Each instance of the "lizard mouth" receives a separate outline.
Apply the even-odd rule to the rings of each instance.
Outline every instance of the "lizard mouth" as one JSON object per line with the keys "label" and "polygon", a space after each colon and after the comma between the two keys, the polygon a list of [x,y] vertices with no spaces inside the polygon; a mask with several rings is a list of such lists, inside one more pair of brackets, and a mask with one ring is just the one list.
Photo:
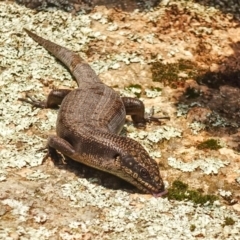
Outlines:
{"label": "lizard mouth", "polygon": [[152,195],[156,198],[161,197],[167,194],[168,192],[169,191],[165,190],[164,191],[157,193],[152,192]]}
{"label": "lizard mouth", "polygon": [[145,186],[147,185],[143,185],[140,187],[139,188],[146,193],[150,193],[151,194],[155,197],[157,197],[155,198],[161,197],[167,194],[168,192],[169,191],[165,189],[164,185],[159,189],[154,188],[149,186],[150,185]]}

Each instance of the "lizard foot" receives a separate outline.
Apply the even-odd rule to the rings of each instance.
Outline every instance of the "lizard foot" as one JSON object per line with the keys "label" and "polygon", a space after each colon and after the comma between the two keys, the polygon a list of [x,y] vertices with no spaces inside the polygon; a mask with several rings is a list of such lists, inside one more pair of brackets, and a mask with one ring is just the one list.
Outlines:
{"label": "lizard foot", "polygon": [[166,116],[157,117],[151,116],[149,116],[148,119],[145,120],[148,122],[156,122],[160,123],[161,118],[162,119],[165,119],[170,120],[170,117]]}
{"label": "lizard foot", "polygon": [[46,146],[42,147],[41,148],[37,150],[37,152],[42,151],[47,151],[47,152],[43,159],[43,163],[48,159],[46,158],[50,157],[52,161],[55,164],[53,165],[65,164],[65,162],[63,156],[56,151],[57,150],[53,148],[48,146],[47,144]]}
{"label": "lizard foot", "polygon": [[57,152],[57,150],[53,148],[48,146],[48,152],[46,156],[46,157],[50,157],[54,164],[55,165],[66,164],[66,163],[63,156]]}
{"label": "lizard foot", "polygon": [[36,151],[38,152],[42,151],[47,152],[43,159],[43,163],[48,159],[46,158],[50,157],[54,164],[54,165],[58,165],[62,163],[66,164],[65,163],[63,159],[62,155],[57,152],[56,149],[52,148],[47,145],[43,147],[42,147]]}
{"label": "lizard foot", "polygon": [[161,120],[164,119],[170,120],[170,117],[166,116],[162,116],[158,117],[153,116],[149,115],[151,116],[145,116],[144,121],[135,123],[134,122],[134,126],[138,128],[144,128],[146,127],[146,123],[150,123],[153,122],[159,124],[161,124]]}
{"label": "lizard foot", "polygon": [[[33,98],[28,94],[26,94],[26,98],[18,98],[18,100],[28,103],[34,106],[35,107],[42,108],[46,108],[46,103],[44,101],[40,101],[36,100]],[[29,98],[30,100],[27,99]]]}
{"label": "lizard foot", "polygon": [[152,115],[154,115],[154,108],[152,108],[150,112],[151,113],[145,114],[145,121],[149,123],[149,122],[153,122],[160,123],[162,122],[159,120],[165,119],[170,120],[170,117],[168,116],[163,116],[157,117]]}

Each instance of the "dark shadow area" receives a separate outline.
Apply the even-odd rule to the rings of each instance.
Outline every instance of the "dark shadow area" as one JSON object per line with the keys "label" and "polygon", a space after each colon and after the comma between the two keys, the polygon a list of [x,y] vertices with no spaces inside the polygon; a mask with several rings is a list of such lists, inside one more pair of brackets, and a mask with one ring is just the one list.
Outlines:
{"label": "dark shadow area", "polygon": [[91,11],[95,6],[105,6],[108,8],[116,8],[125,11],[130,12],[135,10],[138,9],[141,11],[147,10],[158,5],[160,1],[158,0],[152,0],[148,1],[140,0],[16,0],[17,3],[25,5],[27,7],[34,9],[41,10],[47,7],[52,7],[50,6],[56,7],[63,10],[74,13],[83,11],[87,13]]}
{"label": "dark shadow area", "polygon": [[[214,71],[198,67],[196,63],[188,60],[180,59],[178,62],[169,64],[164,64],[160,62],[156,62],[152,64],[153,81],[162,82],[164,85],[181,90],[183,94],[179,96],[177,105],[184,104],[189,107],[187,116],[190,122],[195,121],[201,122],[207,125],[207,130],[215,130],[220,134],[219,128],[224,128],[227,133],[233,134],[240,126],[240,42],[238,42],[230,45],[234,52],[231,56],[227,57],[219,62],[216,60],[214,63],[219,67]],[[201,58],[201,62],[204,62],[204,55]],[[190,83],[185,80],[196,80]],[[186,75],[185,79],[182,75]]]}
{"label": "dark shadow area", "polygon": [[218,66],[218,71],[214,72],[209,71],[201,75],[197,76],[196,80],[199,84],[203,84],[211,88],[219,89],[220,87],[224,85],[228,85],[234,87],[240,88],[240,41],[237,42],[229,44],[234,53],[230,56],[220,61],[215,62],[219,67]]}
{"label": "dark shadow area", "polygon": [[231,0],[233,1],[225,0],[220,1],[218,0],[195,0],[194,2],[198,3],[205,6],[212,7],[213,7],[219,10],[223,13],[225,14],[229,14],[229,18],[230,17],[231,14],[235,20],[240,20],[240,4],[239,0]]}
{"label": "dark shadow area", "polygon": [[[234,134],[240,126],[240,43],[237,32],[234,40],[229,37],[228,40],[231,50],[230,54],[223,52],[216,53],[215,42],[212,43],[209,36],[215,31],[215,37],[217,32],[224,32],[227,34],[229,30],[227,26],[231,26],[232,32],[236,29],[240,27],[239,21],[240,5],[240,1],[225,1],[203,0],[195,0],[194,2],[210,7],[218,9],[228,16],[209,16],[210,21],[188,8],[180,7],[176,4],[170,2],[166,10],[165,16],[157,21],[154,26],[158,29],[159,38],[164,34],[175,37],[172,32],[179,32],[179,40],[183,39],[189,36],[196,43],[194,48],[190,49],[194,57],[194,62],[180,58],[176,63],[165,63],[158,61],[152,64],[152,69],[153,81],[161,82],[165,85],[178,89],[183,93],[178,99],[177,105],[184,104],[188,106],[187,116],[189,121],[198,121],[206,124],[208,131],[213,131],[217,134]],[[198,26],[211,30],[210,32],[199,31]],[[186,84],[186,80],[195,80],[195,84]],[[221,18],[224,24],[219,24]]]}
{"label": "dark shadow area", "polygon": [[[52,6],[62,9],[66,11],[73,12],[83,11],[90,12],[95,6],[99,6],[103,5],[109,8],[117,8],[129,12],[138,9],[141,11],[147,10],[154,7],[158,6],[161,0],[151,0],[147,1],[143,0],[16,0],[17,3],[23,4],[27,7],[34,9],[38,9],[40,10],[47,7]],[[219,2],[218,0],[195,0],[195,2],[206,6],[213,7],[221,11],[226,14],[230,14],[236,19],[240,19],[239,9],[240,7],[239,0],[233,0],[231,1],[227,0]],[[172,3],[170,1],[167,5]]]}
{"label": "dark shadow area", "polygon": [[140,193],[140,190],[139,190],[135,187],[129,183],[113,175],[88,166],[79,162],[77,162],[67,157],[66,156],[64,160],[63,157],[59,155],[57,160],[53,159],[52,160],[55,166],[56,167],[60,169],[64,169],[73,173],[78,177],[87,179],[90,182],[92,182],[98,185],[100,185],[108,189],[111,189],[116,190],[121,189],[121,190],[133,193]]}
{"label": "dark shadow area", "polygon": [[227,72],[207,72],[204,74],[198,77],[197,78],[197,83],[205,85],[211,88],[219,89],[222,85],[227,85],[240,88],[240,71],[229,71]]}
{"label": "dark shadow area", "polygon": [[[217,32],[228,33],[228,26],[231,27],[231,32],[233,37],[234,29],[240,28],[238,17],[238,13],[231,12],[232,16],[223,24],[219,25],[219,18],[217,22],[213,17],[211,22],[206,20],[202,17],[192,13],[190,9],[180,8],[174,3],[167,8],[165,16],[155,24],[159,31],[159,37],[163,34],[171,34],[174,30],[179,32],[179,39],[189,36],[195,41],[194,47],[191,51],[194,57],[194,62],[184,59],[180,59],[173,63],[165,63],[158,61],[152,64],[152,69],[153,81],[162,82],[165,86],[169,86],[176,89],[179,93],[177,99],[177,110],[180,105],[185,105],[185,109],[181,110],[187,114],[187,118],[190,123],[196,121],[206,124],[206,130],[215,136],[221,137],[226,136],[226,140],[230,134],[236,140],[232,145],[235,150],[240,151],[240,137],[238,131],[240,124],[240,42],[236,32],[236,37],[227,39],[229,48],[227,48],[228,52],[220,52],[216,53],[215,42],[211,42],[211,32],[197,32],[195,26],[205,27]],[[214,1],[194,1],[208,6]],[[230,9],[218,8],[224,13],[229,13]],[[219,40],[222,38],[220,34]],[[225,46],[220,44],[219,46]]]}
{"label": "dark shadow area", "polygon": [[[206,85],[202,85],[194,84],[190,87],[185,88],[184,92],[178,99],[176,106],[178,110],[185,106],[186,114],[187,121],[190,123],[197,122],[201,123],[205,125],[204,129],[212,135],[212,136],[221,138],[224,137],[227,141],[228,146],[234,150],[240,152],[240,135],[239,131],[240,123],[240,90],[239,85],[235,86],[240,82],[231,81],[229,85],[226,78],[222,86],[218,81],[217,84],[213,84],[214,88],[208,87]],[[221,77],[226,75],[226,73],[222,74],[218,73]],[[207,77],[210,73],[206,73],[203,77]],[[237,73],[239,74],[239,70]]]}
{"label": "dark shadow area", "polygon": [[[217,113],[221,119],[222,116],[222,125],[219,118],[219,126],[229,127],[236,128],[240,127],[240,41],[229,44],[234,53],[228,57],[214,63],[219,67],[216,71],[212,71],[208,70],[194,77],[199,86],[193,87],[191,91],[194,93],[198,92],[200,94],[196,96],[186,92],[190,89],[186,89],[185,93],[180,100],[183,102],[187,102],[190,104],[196,101],[200,103],[202,107],[208,108],[216,115]],[[204,86],[205,88],[200,87]],[[216,116],[215,119],[217,121]]]}

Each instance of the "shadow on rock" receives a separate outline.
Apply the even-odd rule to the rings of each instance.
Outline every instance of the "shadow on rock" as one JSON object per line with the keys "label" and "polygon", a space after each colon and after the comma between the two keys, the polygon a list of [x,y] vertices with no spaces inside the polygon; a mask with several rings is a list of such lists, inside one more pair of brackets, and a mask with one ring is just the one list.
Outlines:
{"label": "shadow on rock", "polygon": [[141,11],[147,10],[153,7],[157,6],[160,1],[158,0],[152,0],[148,1],[140,0],[83,0],[85,1],[79,0],[16,0],[17,3],[22,4],[29,8],[40,10],[44,9],[44,8],[53,6],[66,11],[74,13],[82,11],[89,12],[96,6],[105,6],[108,8],[116,8],[125,11],[130,12],[135,10],[138,9]]}

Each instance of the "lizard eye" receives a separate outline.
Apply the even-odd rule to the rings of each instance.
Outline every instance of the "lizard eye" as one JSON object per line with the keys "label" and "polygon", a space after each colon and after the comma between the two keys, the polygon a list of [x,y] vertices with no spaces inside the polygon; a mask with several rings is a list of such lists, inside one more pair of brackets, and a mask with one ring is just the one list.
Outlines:
{"label": "lizard eye", "polygon": [[149,174],[148,173],[146,169],[145,168],[141,168],[140,171],[141,176],[145,178],[148,177]]}

